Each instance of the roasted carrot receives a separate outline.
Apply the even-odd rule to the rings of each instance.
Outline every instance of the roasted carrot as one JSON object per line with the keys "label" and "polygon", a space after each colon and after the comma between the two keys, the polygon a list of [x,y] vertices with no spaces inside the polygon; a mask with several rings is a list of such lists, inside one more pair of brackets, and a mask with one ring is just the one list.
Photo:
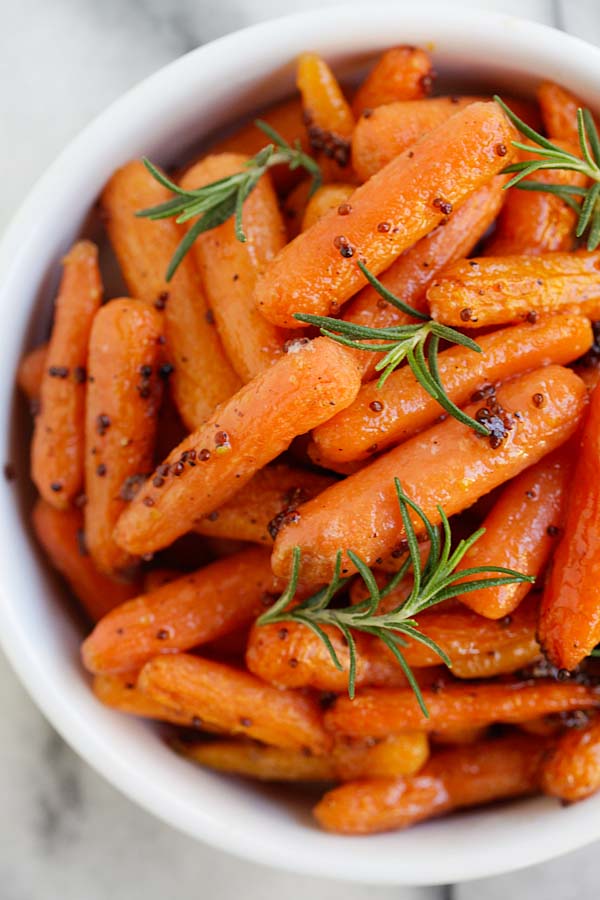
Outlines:
{"label": "roasted carrot", "polygon": [[195,728],[199,728],[204,725],[197,718],[162,705],[146,696],[137,686],[137,671],[113,675],[101,675],[95,676],[92,682],[92,688],[95,695],[104,705],[130,715],[162,721],[177,725]]}
{"label": "roasted carrot", "polygon": [[[457,345],[440,353],[438,359],[440,374],[447,394],[458,406],[464,405],[475,395],[485,399],[486,390],[492,392],[493,385],[523,372],[551,363],[566,364],[576,359],[588,350],[593,340],[590,321],[582,316],[556,315],[532,324],[514,325],[478,338],[481,354]],[[340,462],[368,459],[373,452],[401,442],[434,423],[440,414],[439,404],[422,388],[409,367],[405,366],[393,373],[380,389],[375,381],[364,384],[352,405],[313,431],[313,439],[323,465],[329,459]]]}
{"label": "roasted carrot", "polygon": [[296,82],[302,98],[303,116],[311,150],[319,156],[324,157],[326,179],[331,180],[346,174],[350,156],[350,139],[355,123],[352,111],[335,76],[325,61],[314,53],[304,53],[298,59],[296,75]]}
{"label": "roasted carrot", "polygon": [[217,561],[193,573],[181,577],[114,609],[111,614],[103,618],[82,646],[82,657],[87,670],[96,673],[112,673],[139,668],[153,656],[163,653],[170,654],[212,641],[250,622],[264,607],[264,601],[279,586],[270,571],[268,553],[260,548],[251,548],[231,557]]}
{"label": "roasted carrot", "polygon": [[132,161],[114,173],[104,189],[101,200],[105,224],[131,297],[144,300],[164,311],[165,323],[166,355],[174,367],[170,380],[171,389],[180,414],[189,429],[195,428],[205,420],[219,403],[229,398],[239,388],[240,383],[227,358],[213,323],[197,270],[190,255],[185,257],[170,282],[165,281],[169,262],[184,234],[183,230],[172,218],[155,221],[134,216],[137,211],[163,203],[171,197],[170,192],[153,178],[140,161]]}
{"label": "roasted carrot", "polygon": [[334,477],[288,466],[283,463],[262,469],[226,503],[197,522],[194,527],[199,534],[271,545],[281,523],[292,517],[297,506],[315,496],[335,481]]}
{"label": "roasted carrot", "polygon": [[[264,175],[244,203],[242,220],[246,241],[242,242],[236,238],[234,219],[230,218],[222,224],[198,236],[192,247],[192,253],[201,275],[207,297],[228,357],[241,380],[245,383],[271,365],[283,352],[286,333],[266,321],[257,309],[253,291],[258,274],[285,244],[285,229],[269,175]],[[241,171],[249,158],[238,154],[221,154],[208,156],[188,170],[181,180],[182,187],[187,190],[193,190]]]}
{"label": "roasted carrot", "polygon": [[546,253],[535,256],[480,257],[450,264],[426,292],[433,318],[446,324],[468,329],[500,325],[535,318],[539,315],[566,312],[585,315],[593,319],[600,318],[600,291],[598,275],[600,268],[600,252],[577,251],[573,253]]}
{"label": "roasted carrot", "polygon": [[[483,524],[486,532],[467,553],[458,568],[498,566],[509,568],[537,577],[542,573],[556,544],[562,523],[564,501],[569,487],[576,447],[571,441],[567,445],[529,468],[507,485]],[[465,604],[480,615],[493,619],[499,619],[516,611],[515,616],[521,611],[519,605],[529,589],[528,584],[510,584],[505,586],[486,588],[465,594],[461,597]]]}
{"label": "roasted carrot", "polygon": [[563,801],[570,803],[584,799],[600,790],[600,720],[596,718],[584,729],[572,729],[563,734],[550,752],[544,759],[541,770],[541,785],[545,793],[558,797]]}
{"label": "roasted carrot", "polygon": [[285,224],[288,241],[290,241],[298,235],[302,229],[303,218],[309,201],[309,196],[312,189],[312,179],[306,178],[298,183],[286,197],[281,205],[282,214]]}
{"label": "roasted carrot", "polygon": [[405,250],[430,231],[471,193],[489,181],[511,158],[511,149],[503,156],[498,155],[499,144],[508,147],[513,133],[512,127],[496,103],[471,105],[431,132],[411,150],[398,156],[352,195],[352,214],[341,218],[335,209],[287,245],[267,267],[257,283],[256,294],[260,308],[270,321],[282,326],[300,327],[301,323],[293,318],[295,312],[323,314],[335,313],[366,281],[354,258],[359,256],[375,275],[383,271]]}
{"label": "roasted carrot", "polygon": [[578,145],[579,141],[577,118],[577,109],[584,106],[583,102],[569,91],[554,82],[546,81],[539,85],[537,92],[537,98],[540,108],[543,122],[546,132],[556,138]]}
{"label": "roasted carrot", "polygon": [[568,488],[563,532],[553,556],[551,569],[544,593],[539,626],[540,641],[549,659],[560,668],[571,670],[586,657],[600,640],[600,484],[598,480],[598,471],[600,463],[600,391],[597,387],[591,394],[590,406],[581,438],[574,450],[575,467]]}
{"label": "roasted carrot", "polygon": [[143,580],[143,593],[147,594],[167,584],[172,582],[181,577],[182,572],[174,569],[162,568],[148,570],[144,575]]}
{"label": "roasted carrot", "polygon": [[353,400],[360,384],[360,375],[356,364],[341,347],[324,337],[304,344],[297,342],[272,366],[247,385],[227,403],[200,429],[191,435],[175,449],[145,485],[118,523],[115,534],[118,542],[131,553],[146,553],[165,546],[194,526],[196,522],[231,498],[257,471],[287,448],[294,437],[316,426]]}
{"label": "roasted carrot", "polygon": [[348,201],[356,186],[342,182],[333,182],[324,185],[318,189],[308,202],[302,219],[301,230],[305,231],[331,210],[337,210],[339,215],[349,215],[351,211],[351,205]]}
{"label": "roasted carrot", "polygon": [[101,302],[102,287],[98,264],[97,246],[88,241],[80,241],[73,246],[63,261],[63,275],[56,300],[54,320],[40,392],[41,409],[36,419],[31,451],[32,478],[42,497],[57,509],[66,509],[82,488],[84,463],[84,411],[86,390],[85,386],[89,336],[94,316]]}
{"label": "roasted carrot", "polygon": [[106,574],[117,575],[125,573],[137,561],[115,543],[112,533],[115,524],[140,482],[152,469],[158,410],[162,393],[159,356],[162,319],[158,312],[140,301],[123,298],[109,302],[97,314],[92,327],[89,350],[89,383],[87,397],[85,431],[85,485],[87,501],[84,508],[86,540],[91,555],[98,568]]}
{"label": "roasted carrot", "polygon": [[360,690],[354,700],[341,695],[325,715],[326,726],[333,733],[361,737],[371,736],[375,738],[393,733],[417,730],[429,731],[456,727],[486,725],[496,722],[515,724],[542,715],[576,709],[595,708],[600,706],[600,688],[575,683],[562,683],[548,678],[529,681],[515,679],[501,682],[475,682],[467,684],[447,684],[441,692],[423,688],[422,693],[430,717],[425,716],[416,700],[414,692],[409,688],[365,688]]}
{"label": "roasted carrot", "polygon": [[18,367],[16,380],[18,385],[30,402],[35,401],[39,402],[43,377],[47,367],[48,343],[43,343],[23,356]]}
{"label": "roasted carrot", "polygon": [[197,716],[201,720],[232,734],[241,734],[274,746],[293,749],[306,749],[316,755],[323,755],[332,747],[332,740],[323,728],[321,711],[315,699],[293,691],[279,691],[247,673],[229,666],[185,654],[177,654],[154,658],[144,666],[138,680],[139,687],[150,698],[181,713]]}
{"label": "roasted carrot", "polygon": [[[351,548],[369,565],[392,551],[405,536],[393,479],[399,478],[405,491],[424,511],[434,523],[440,520],[438,504],[450,515],[466,509],[480,497],[517,474],[566,441],[576,430],[586,402],[586,388],[572,371],[556,366],[549,366],[518,378],[497,390],[493,417],[500,430],[489,439],[479,436],[455,419],[448,419],[395,448],[299,508],[299,519],[283,528],[275,541],[272,563],[275,572],[283,576],[290,573],[294,546],[301,548],[303,577],[312,583],[325,582],[332,576],[337,552]],[[467,407],[468,414],[474,416],[491,405],[489,399]],[[354,571],[353,567],[345,554],[341,565],[344,573]],[[421,521],[414,517],[415,528],[422,530]]]}
{"label": "roasted carrot", "polygon": [[395,101],[410,101],[425,97],[430,93],[436,74],[429,54],[422,49],[411,46],[397,46],[383,53],[360,86],[355,95],[352,104],[352,109],[356,118],[384,104],[389,104]]}
{"label": "roasted carrot", "polygon": [[530,794],[538,790],[540,761],[546,745],[538,739],[522,735],[478,742],[436,753],[419,773],[411,777],[391,779],[370,778],[349,783],[328,792],[313,810],[319,824],[327,830],[347,834],[364,834],[404,828],[416,823],[457,809]]}
{"label": "roasted carrot", "polygon": [[53,567],[61,573],[91,620],[95,623],[112,609],[135,596],[139,589],[137,584],[117,584],[98,571],[86,549],[83,525],[83,513],[78,509],[58,510],[43,500],[38,500],[32,512],[32,524],[37,538],[48,557]]}
{"label": "roasted carrot", "polygon": [[488,731],[488,726],[466,726],[461,728],[442,730],[432,732],[429,736],[431,742],[436,745],[459,745],[470,744],[483,739],[486,735]]}

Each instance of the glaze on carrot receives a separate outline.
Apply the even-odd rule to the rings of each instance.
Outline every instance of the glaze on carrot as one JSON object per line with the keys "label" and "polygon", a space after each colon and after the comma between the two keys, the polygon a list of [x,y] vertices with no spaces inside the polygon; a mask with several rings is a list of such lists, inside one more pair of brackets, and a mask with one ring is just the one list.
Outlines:
{"label": "glaze on carrot", "polygon": [[342,182],[333,182],[321,186],[308,201],[301,223],[301,230],[305,231],[326,214],[332,210],[337,210],[339,215],[350,215],[352,207],[349,199],[355,189],[355,185]]}
{"label": "glaze on carrot", "polygon": [[367,115],[377,107],[397,101],[410,101],[425,97],[431,92],[436,75],[430,56],[424,49],[411,46],[397,46],[383,53],[360,86],[353,99],[352,110],[357,119],[367,111]]}
{"label": "glaze on carrot", "polygon": [[563,734],[543,761],[541,772],[541,785],[544,792],[559,798],[564,802],[571,803],[585,799],[600,790],[600,721],[596,717],[583,729],[572,729]]}
{"label": "glaze on carrot", "polygon": [[302,98],[303,116],[311,151],[321,160],[326,180],[347,177],[350,154],[350,139],[355,123],[353,113],[333,72],[322,58],[313,53],[304,53],[297,59],[296,82]]}

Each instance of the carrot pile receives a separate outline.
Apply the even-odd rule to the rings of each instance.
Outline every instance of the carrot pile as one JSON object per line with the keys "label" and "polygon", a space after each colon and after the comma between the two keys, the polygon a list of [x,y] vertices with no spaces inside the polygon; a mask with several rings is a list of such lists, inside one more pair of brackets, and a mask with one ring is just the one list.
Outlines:
{"label": "carrot pile", "polygon": [[[100,196],[102,219],[129,295],[105,301],[96,245],[81,239],[66,254],[49,340],[23,357],[16,378],[34,413],[30,475],[40,495],[31,514],[35,535],[90,620],[81,655],[99,701],[121,712],[169,723],[173,749],[191,761],[219,772],[276,782],[330,782],[314,813],[323,829],[354,835],[396,829],[460,808],[541,792],[571,803],[600,790],[600,681],[592,658],[600,637],[600,355],[594,321],[600,318],[600,251],[581,249],[576,238],[577,209],[555,193],[508,187],[505,166],[530,157],[500,105],[485,96],[430,96],[435,78],[431,57],[419,48],[395,47],[384,54],[350,98],[324,60],[307,53],[298,60],[298,96],[266,111],[262,118],[292,147],[319,163],[322,182],[316,191],[301,167],[279,163],[259,176],[234,217],[234,205],[193,240],[199,213],[184,220],[139,218],[140,209],[173,202],[168,182],[135,160],[114,173]],[[485,528],[456,564],[460,589],[411,619],[399,643],[403,663],[373,628],[346,632],[335,625],[335,609],[360,607],[376,594],[378,617],[395,613],[430,576],[438,526],[448,525],[457,541]],[[306,326],[311,316],[335,316],[342,325],[379,329],[442,328],[438,357],[420,361],[436,375],[457,415],[426,385],[407,355],[380,384],[376,368],[383,355]],[[179,173],[178,185],[190,194],[249,170],[269,138],[247,125]],[[577,98],[547,82],[534,102],[508,99],[509,107],[577,154]],[[332,623],[309,627],[301,612],[331,582],[336,584]],[[583,191],[588,184],[581,172],[546,170],[539,181]],[[524,577],[472,585],[499,567]],[[191,245],[171,278],[168,264],[187,234]],[[291,581],[284,613],[269,623],[268,615]]]}

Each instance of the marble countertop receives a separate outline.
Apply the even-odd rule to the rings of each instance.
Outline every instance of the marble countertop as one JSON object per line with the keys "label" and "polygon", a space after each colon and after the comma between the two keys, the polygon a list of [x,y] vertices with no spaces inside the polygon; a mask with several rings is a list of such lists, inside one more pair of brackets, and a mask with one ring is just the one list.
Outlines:
{"label": "marble countertop", "polygon": [[[78,759],[41,716],[0,655],[0,795],[4,809],[0,824],[0,900],[164,900],[174,895],[188,898],[263,900],[274,898],[324,900],[501,900],[527,900],[542,896],[547,900],[590,900],[597,897],[596,845],[551,863],[506,876],[442,888],[384,888],[353,886],[285,874],[245,863],[182,836],[131,804]],[[177,56],[225,32],[286,11],[276,0],[61,0],[24,0],[4,7],[0,35],[0,163],[4,198],[0,214],[0,232],[36,178],[76,132],[125,89]],[[472,0],[470,5],[496,9],[553,24],[600,44],[600,7],[597,0]],[[293,9],[347,3],[353,0],[298,0]]]}

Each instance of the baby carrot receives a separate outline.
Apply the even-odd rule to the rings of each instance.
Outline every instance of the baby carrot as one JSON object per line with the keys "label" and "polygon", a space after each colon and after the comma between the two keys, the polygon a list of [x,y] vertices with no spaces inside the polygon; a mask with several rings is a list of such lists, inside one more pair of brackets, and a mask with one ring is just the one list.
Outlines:
{"label": "baby carrot", "polygon": [[[474,395],[490,390],[492,385],[521,373],[550,363],[567,364],[587,352],[593,339],[590,321],[582,316],[556,315],[532,324],[517,325],[498,330],[478,338],[481,354],[464,347],[453,347],[440,353],[438,359],[441,378],[448,396],[460,407]],[[440,414],[439,404],[421,387],[410,368],[406,366],[395,371],[380,389],[375,381],[363,385],[354,402],[346,409],[313,431],[313,440],[322,461],[346,462],[367,459],[373,452],[405,440],[434,423]]]}
{"label": "baby carrot", "polygon": [[260,548],[252,548],[213,563],[193,573],[182,576],[116,608],[98,624],[82,646],[83,661],[88,670],[95,673],[112,673],[139,668],[153,656],[183,650],[212,641],[248,623],[264,609],[264,601],[278,586],[270,570],[268,553]]}
{"label": "baby carrot", "polygon": [[351,195],[355,189],[355,185],[348,184],[343,182],[333,182],[321,186],[308,201],[302,220],[301,230],[305,231],[328,212],[335,209],[341,216],[351,213],[351,206],[348,202]]}
{"label": "baby carrot", "polygon": [[360,257],[371,271],[379,275],[405,250],[430,231],[472,192],[490,180],[511,158],[511,150],[500,157],[509,144],[514,131],[497,104],[477,103],[466,108],[423,138],[414,148],[398,156],[352,195],[352,213],[346,217],[333,210],[287,245],[267,267],[257,283],[256,292],[260,308],[271,322],[286,327],[302,327],[293,317],[294,313],[334,314],[367,281],[353,258]]}
{"label": "baby carrot", "polygon": [[[242,219],[246,242],[238,241],[233,218],[197,237],[192,248],[192,254],[201,275],[206,294],[228,357],[238,376],[245,383],[269,366],[282,354],[287,334],[266,321],[257,309],[253,291],[258,274],[285,244],[285,229],[269,175],[264,175],[244,203]],[[187,190],[193,190],[241,171],[249,158],[238,154],[209,155],[188,170],[181,180],[182,187]]]}
{"label": "baby carrot", "polygon": [[[564,500],[569,486],[575,447],[570,443],[526,470],[507,485],[484,522],[485,533],[464,556],[458,568],[498,566],[509,568],[538,577],[542,573],[556,544],[562,521]],[[512,584],[503,586],[486,588],[466,594],[461,598],[466,605],[481,615],[493,619],[499,619],[521,609],[519,605],[530,587],[525,584]]]}
{"label": "baby carrot", "polygon": [[270,368],[258,376],[218,410],[208,422],[179,445],[143,487],[119,521],[115,534],[118,543],[132,553],[146,553],[167,545],[194,526],[197,521],[229,500],[256,472],[286,449],[296,435],[305,433],[351,402],[358,391],[360,376],[356,363],[345,353],[345,349],[324,337],[307,343],[297,342]]}
{"label": "baby carrot", "polygon": [[179,578],[183,573],[175,569],[163,568],[156,568],[145,572],[143,578],[143,593],[147,594]]}
{"label": "baby carrot", "polygon": [[600,640],[600,504],[600,484],[598,478],[600,462],[600,391],[597,387],[592,393],[588,415],[574,453],[575,465],[572,477],[569,482],[563,532],[553,556],[551,572],[544,591],[539,628],[540,642],[549,659],[560,668],[571,670],[591,651]]}
{"label": "baby carrot", "polygon": [[189,255],[184,258],[170,282],[164,279],[169,263],[184,233],[172,218],[155,221],[134,216],[137,211],[163,203],[171,197],[170,192],[153,178],[141,162],[132,161],[114,173],[104,189],[101,199],[105,225],[131,296],[164,310],[165,323],[166,355],[174,367],[169,381],[176,405],[188,428],[193,429],[203,422],[219,403],[229,398],[239,388],[240,383],[227,358],[211,318],[211,312],[204,295],[198,271]]}
{"label": "baby carrot", "polygon": [[334,180],[347,170],[350,154],[350,139],[355,123],[352,111],[332,71],[324,60],[314,53],[304,53],[299,57],[297,65],[296,82],[302,98],[303,114],[311,150],[318,155],[324,157],[324,167],[327,180]]}
{"label": "baby carrot", "polygon": [[478,328],[511,323],[526,319],[535,319],[538,315],[568,312],[585,315],[593,319],[600,317],[600,283],[598,277],[600,266],[600,252],[577,251],[573,253],[546,253],[535,256],[480,257],[450,264],[426,292],[433,319],[461,328]]}
{"label": "baby carrot", "polygon": [[158,409],[163,390],[159,372],[160,339],[163,320],[157,311],[138,300],[118,299],[108,303],[97,313],[91,332],[89,350],[89,383],[87,397],[85,429],[85,485],[87,501],[84,510],[87,545],[97,567],[108,575],[124,573],[137,561],[116,544],[112,535],[114,525],[142,479],[152,468]]}
{"label": "baby carrot", "polygon": [[559,139],[578,145],[579,141],[577,118],[577,109],[584,106],[583,102],[569,91],[556,83],[547,81],[540,84],[537,90],[537,99],[540,107],[543,124],[547,134]]}
{"label": "baby carrot", "polygon": [[48,342],[40,345],[23,356],[18,367],[16,380],[18,385],[30,402],[36,401],[39,402],[43,377],[47,368]]}
{"label": "baby carrot", "polygon": [[58,510],[43,500],[38,500],[32,512],[32,524],[37,538],[55,569],[61,573],[91,620],[95,623],[114,608],[135,596],[139,586],[135,584],[116,583],[98,571],[86,549],[82,512],[76,508]]}
{"label": "baby carrot", "polygon": [[198,728],[203,724],[193,716],[184,713],[180,713],[151,699],[141,692],[137,686],[137,672],[129,672],[124,674],[104,675],[96,675],[92,682],[92,690],[99,701],[111,708],[130,715],[152,719],[190,728]]}
{"label": "baby carrot", "polygon": [[325,715],[326,727],[334,733],[360,737],[370,736],[375,738],[393,733],[417,730],[429,731],[456,727],[486,725],[496,722],[515,724],[542,715],[600,706],[600,688],[574,683],[562,683],[551,679],[526,681],[516,679],[499,682],[448,683],[442,691],[423,688],[422,695],[429,713],[428,718],[422,711],[411,688],[361,688],[353,701],[346,696],[339,696]]}
{"label": "baby carrot", "polygon": [[271,545],[280,525],[294,515],[297,506],[315,496],[335,481],[335,477],[279,464],[263,468],[225,504],[205,516],[195,524],[194,530],[201,534],[262,544]]}
{"label": "baby carrot", "polygon": [[352,110],[357,118],[379,106],[397,101],[407,101],[414,100],[427,96],[431,91],[436,74],[429,54],[420,48],[409,46],[397,46],[383,53],[356,92],[352,104]]}
{"label": "baby carrot", "polygon": [[54,320],[40,392],[41,409],[36,419],[31,452],[32,478],[42,497],[58,509],[66,509],[82,488],[84,461],[84,411],[86,390],[85,386],[89,336],[94,316],[101,302],[102,290],[96,246],[88,241],[81,241],[73,246],[63,261],[63,274],[56,302]]}
{"label": "baby carrot", "polygon": [[[466,408],[469,415],[492,415],[500,430],[489,439],[479,436],[455,419],[448,419],[395,448],[299,508],[299,519],[281,530],[275,542],[272,562],[275,573],[283,576],[290,573],[294,546],[301,549],[303,578],[313,584],[331,579],[338,551],[350,548],[369,565],[391,552],[403,538],[404,532],[393,479],[399,478],[405,491],[435,523],[440,521],[438,504],[449,516],[468,508],[480,497],[517,474],[566,441],[576,429],[586,402],[586,388],[572,371],[556,366],[549,366],[518,378],[499,388],[494,406],[498,413],[490,413],[491,398]],[[353,567],[345,554],[341,563],[343,573],[354,571]],[[417,530],[423,528],[416,516],[413,521]]]}
{"label": "baby carrot", "polygon": [[572,729],[563,734],[544,760],[541,769],[541,785],[544,792],[569,803],[576,802],[586,798],[600,790],[600,720],[596,718],[584,729]]}
{"label": "baby carrot", "polygon": [[144,666],[138,680],[139,687],[150,698],[181,713],[188,713],[228,733],[245,735],[277,747],[295,749],[305,749],[317,755],[323,755],[331,748],[332,740],[323,728],[321,711],[316,699],[293,691],[281,691],[262,682],[250,674],[226,665],[186,654],[156,657]]}
{"label": "baby carrot", "polygon": [[312,179],[306,178],[298,183],[290,192],[282,203],[281,208],[285,224],[288,242],[298,235],[302,229],[303,217],[309,201],[309,197],[312,187]]}
{"label": "baby carrot", "polygon": [[346,834],[367,834],[403,828],[462,807],[469,807],[504,799],[535,793],[539,784],[539,768],[546,744],[537,738],[524,735],[511,736],[478,742],[435,753],[421,771],[412,777],[396,778],[368,778],[345,784],[326,793],[313,811],[318,821],[326,830]]}

